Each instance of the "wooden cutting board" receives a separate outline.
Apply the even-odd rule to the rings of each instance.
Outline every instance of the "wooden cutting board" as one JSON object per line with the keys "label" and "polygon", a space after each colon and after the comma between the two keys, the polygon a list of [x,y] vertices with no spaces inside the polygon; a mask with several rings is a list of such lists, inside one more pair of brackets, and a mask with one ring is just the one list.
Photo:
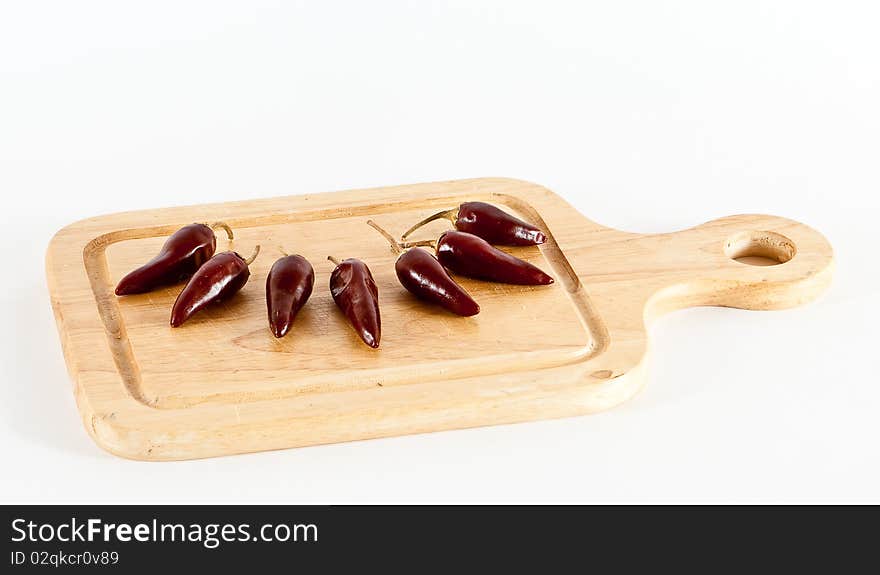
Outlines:
{"label": "wooden cutting board", "polygon": [[[636,394],[645,379],[646,325],[662,313],[688,306],[715,305],[764,310],[791,307],[813,299],[831,282],[832,247],[820,234],[803,224],[773,216],[743,215],[719,219],[688,230],[665,234],[641,235],[606,228],[587,219],[558,196],[538,185],[513,179],[487,178],[113,214],[77,222],[56,233],[47,252],[47,277],[61,341],[85,428],[98,444],[114,454],[134,459],[177,460],[591,413],[615,406]],[[504,248],[553,274],[557,283],[542,287],[509,286],[459,278],[482,307],[480,315],[463,319],[418,302],[398,284],[393,267],[395,257],[386,241],[364,223],[369,217],[396,235],[427,214],[470,200],[489,201],[544,229],[549,239],[542,247]],[[117,298],[112,289],[123,275],[152,257],[170,233],[191,222],[225,220],[237,233],[231,248],[248,255],[256,243],[263,247],[248,284],[237,296],[197,315],[180,329],[169,328],[170,309],[181,285],[147,294]],[[374,351],[361,343],[336,308],[329,293],[330,256],[360,258],[370,266],[379,288],[383,328],[381,349]],[[278,247],[306,256],[316,269],[316,290],[286,338],[276,340],[268,329],[264,283],[271,264],[281,255]],[[438,221],[414,234],[413,239],[435,238],[450,224]],[[220,232],[217,252],[231,246]],[[752,265],[758,259],[780,265]]]}

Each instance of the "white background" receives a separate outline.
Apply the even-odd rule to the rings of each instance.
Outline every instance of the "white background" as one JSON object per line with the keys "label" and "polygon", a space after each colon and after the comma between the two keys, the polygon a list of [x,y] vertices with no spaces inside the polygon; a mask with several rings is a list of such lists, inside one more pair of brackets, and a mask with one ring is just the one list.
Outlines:
{"label": "white background", "polygon": [[[880,406],[877,223],[880,180],[880,11],[876,2],[542,2],[3,2],[0,6],[0,224],[4,254],[0,394],[0,499],[9,502],[604,502],[880,501]],[[823,231],[835,247],[838,267],[834,287],[814,304],[781,313],[702,308],[674,313],[654,325],[650,378],[643,393],[619,408],[594,416],[178,463],[139,463],[112,457],[93,445],[78,420],[44,282],[43,257],[52,233],[78,219],[108,212],[488,175],[523,178],[549,186],[599,223],[639,232],[671,231],[734,213],[761,212],[789,216]]]}

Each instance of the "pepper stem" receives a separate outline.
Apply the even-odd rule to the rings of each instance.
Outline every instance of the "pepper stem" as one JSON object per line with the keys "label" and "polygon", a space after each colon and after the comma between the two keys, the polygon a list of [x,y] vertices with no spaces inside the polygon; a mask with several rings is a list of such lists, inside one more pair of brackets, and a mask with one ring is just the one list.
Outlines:
{"label": "pepper stem", "polygon": [[457,217],[458,208],[452,208],[454,209],[445,210],[434,214],[422,220],[414,225],[404,233],[401,237],[402,240],[407,238],[414,231],[430,222],[440,219],[447,219],[454,224]]}
{"label": "pepper stem", "polygon": [[421,247],[430,247],[435,250],[437,246],[437,240],[420,240],[422,241],[410,242],[405,242],[400,245],[404,248]]}
{"label": "pepper stem", "polygon": [[340,263],[337,259],[332,256],[328,256],[327,259],[335,265],[339,267]]}
{"label": "pepper stem", "polygon": [[367,220],[366,223],[377,231],[384,237],[388,240],[391,245],[394,252],[398,255],[402,253],[401,246],[395,239],[392,235],[382,228],[372,220]]}
{"label": "pepper stem", "polygon": [[249,258],[245,260],[245,265],[250,265],[256,258],[260,251],[260,244],[256,245],[252,254]]}
{"label": "pepper stem", "polygon": [[209,224],[209,227],[213,230],[220,228],[226,231],[229,240],[233,240],[234,236],[233,232],[230,226],[224,222],[220,221]]}

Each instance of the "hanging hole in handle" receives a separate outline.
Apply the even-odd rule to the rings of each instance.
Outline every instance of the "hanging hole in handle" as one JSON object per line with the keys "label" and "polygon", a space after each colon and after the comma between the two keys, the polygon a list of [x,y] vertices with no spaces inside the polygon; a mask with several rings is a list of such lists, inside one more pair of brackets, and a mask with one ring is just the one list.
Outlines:
{"label": "hanging hole in handle", "polygon": [[724,248],[725,253],[729,258],[744,264],[759,266],[769,266],[782,264],[792,259],[796,253],[795,244],[788,238],[778,233],[766,231],[748,231],[735,234],[726,240]]}

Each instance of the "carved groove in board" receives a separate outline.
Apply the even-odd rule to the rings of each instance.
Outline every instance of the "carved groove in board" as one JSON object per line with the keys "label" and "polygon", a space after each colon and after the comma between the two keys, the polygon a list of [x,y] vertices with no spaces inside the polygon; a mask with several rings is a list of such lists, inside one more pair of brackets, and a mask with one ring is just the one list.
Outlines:
{"label": "carved groove in board", "polygon": [[497,199],[520,212],[528,215],[527,220],[535,224],[544,231],[547,239],[544,245],[553,249],[542,250],[546,259],[550,262],[558,280],[562,280],[568,292],[573,295],[572,300],[579,311],[584,327],[590,334],[591,348],[589,356],[599,355],[607,348],[609,341],[608,331],[603,321],[591,303],[590,298],[568,260],[562,253],[550,228],[534,207],[522,200],[509,194],[492,193],[485,199],[490,202]]}
{"label": "carved groove in board", "polygon": [[[83,251],[83,258],[90,280],[98,310],[107,332],[107,338],[118,370],[126,390],[132,398],[153,409],[180,409],[207,403],[229,403],[238,404],[287,398],[318,393],[334,393],[370,388],[377,384],[372,379],[351,378],[334,383],[332,388],[319,385],[247,392],[236,391],[202,395],[198,397],[169,395],[153,397],[146,396],[134,349],[128,337],[117,297],[113,292],[106,257],[106,248],[113,243],[169,235],[187,222],[178,224],[120,230],[101,235],[87,244]],[[555,240],[552,231],[533,207],[516,196],[475,190],[470,199],[503,204],[540,226],[546,232],[547,240],[539,249],[576,310],[580,325],[588,336],[588,344],[574,353],[554,354],[520,352],[516,355],[521,359],[530,359],[528,370],[568,365],[585,361],[605,350],[608,344],[608,332],[603,322],[590,303],[589,297]],[[300,222],[311,222],[342,218],[374,216],[411,209],[423,209],[460,203],[461,195],[386,204],[367,203],[344,208],[292,211],[240,219],[228,218],[224,220],[235,230]],[[511,369],[501,356],[492,356],[483,361],[471,359],[446,359],[433,371],[434,377],[421,377],[417,383],[404,373],[383,376],[381,386],[408,385],[475,375],[489,375],[501,372],[513,373],[520,370]],[[242,346],[244,334],[233,341]]]}

